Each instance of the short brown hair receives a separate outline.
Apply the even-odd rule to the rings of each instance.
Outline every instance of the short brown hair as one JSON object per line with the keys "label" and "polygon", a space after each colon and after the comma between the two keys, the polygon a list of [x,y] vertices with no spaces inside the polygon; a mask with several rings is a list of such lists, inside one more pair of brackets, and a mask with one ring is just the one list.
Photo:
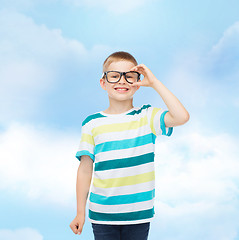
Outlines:
{"label": "short brown hair", "polygon": [[103,72],[105,72],[108,67],[111,63],[115,61],[126,60],[131,62],[136,65],[138,65],[137,61],[136,60],[130,53],[122,51],[119,51],[115,52],[108,56],[105,60],[103,64]]}

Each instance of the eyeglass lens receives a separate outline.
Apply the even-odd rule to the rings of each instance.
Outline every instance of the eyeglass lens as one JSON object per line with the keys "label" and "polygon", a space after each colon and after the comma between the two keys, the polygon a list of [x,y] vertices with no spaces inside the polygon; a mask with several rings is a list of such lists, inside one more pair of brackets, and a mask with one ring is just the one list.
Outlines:
{"label": "eyeglass lens", "polygon": [[[108,72],[107,75],[108,81],[113,83],[118,81],[120,78],[120,74],[121,73],[117,72],[111,71],[113,72]],[[138,73],[134,72],[127,72],[125,75],[126,78],[129,82],[134,83],[132,82],[137,82],[139,74],[138,76]]]}

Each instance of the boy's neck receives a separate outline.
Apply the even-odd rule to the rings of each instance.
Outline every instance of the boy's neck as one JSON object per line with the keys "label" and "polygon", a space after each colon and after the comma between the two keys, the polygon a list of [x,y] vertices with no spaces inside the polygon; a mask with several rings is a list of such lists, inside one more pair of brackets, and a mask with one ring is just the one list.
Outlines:
{"label": "boy's neck", "polygon": [[110,101],[110,106],[104,111],[102,112],[109,114],[120,114],[126,112],[134,107],[133,105],[133,101],[131,100],[129,101]]}

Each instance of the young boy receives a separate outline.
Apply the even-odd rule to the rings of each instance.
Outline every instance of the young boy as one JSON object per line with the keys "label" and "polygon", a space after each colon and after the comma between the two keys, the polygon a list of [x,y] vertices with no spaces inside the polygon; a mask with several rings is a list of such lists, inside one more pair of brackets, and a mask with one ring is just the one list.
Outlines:
{"label": "young boy", "polygon": [[[89,219],[92,225],[95,240],[147,240],[149,231],[150,223],[154,216],[155,181],[154,162],[154,149],[156,136],[163,135],[170,136],[174,127],[186,123],[189,119],[189,114],[180,102],[153,74],[144,64],[139,64],[131,54],[122,51],[113,53],[104,61],[102,78],[100,80],[101,87],[108,92],[109,106],[105,111],[101,111],[86,117],[82,124],[82,132],[80,145],[76,156],[80,161],[77,176],[76,190],[77,196],[77,215],[70,225],[72,231],[76,234],[81,234],[85,219],[85,207],[91,183],[92,173],[94,174],[92,187],[89,198]],[[168,111],[147,104],[140,107],[133,107],[133,95],[142,86],[151,87],[160,95],[167,106]],[[145,77],[141,81],[140,73]]]}

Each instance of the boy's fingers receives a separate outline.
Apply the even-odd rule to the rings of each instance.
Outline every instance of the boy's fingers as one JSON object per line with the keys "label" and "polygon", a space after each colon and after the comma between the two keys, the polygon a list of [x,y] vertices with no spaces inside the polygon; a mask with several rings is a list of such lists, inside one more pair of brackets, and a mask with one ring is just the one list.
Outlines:
{"label": "boy's fingers", "polygon": [[72,230],[73,230],[73,231],[76,235],[78,231],[78,227],[75,225]]}
{"label": "boy's fingers", "polygon": [[141,86],[142,85],[141,82],[136,82],[132,83],[132,86]]}
{"label": "boy's fingers", "polygon": [[80,230],[76,228],[72,231],[76,234],[80,234],[79,235],[81,234],[81,230]]}
{"label": "boy's fingers", "polygon": [[72,230],[75,234],[80,234],[81,232],[81,230],[78,224],[73,224],[75,225],[70,225],[70,226]]}
{"label": "boy's fingers", "polygon": [[79,226],[78,225],[76,233],[80,235],[82,231],[82,225],[81,227]]}
{"label": "boy's fingers", "polygon": [[135,71],[137,69],[134,67],[129,70],[131,71]]}

